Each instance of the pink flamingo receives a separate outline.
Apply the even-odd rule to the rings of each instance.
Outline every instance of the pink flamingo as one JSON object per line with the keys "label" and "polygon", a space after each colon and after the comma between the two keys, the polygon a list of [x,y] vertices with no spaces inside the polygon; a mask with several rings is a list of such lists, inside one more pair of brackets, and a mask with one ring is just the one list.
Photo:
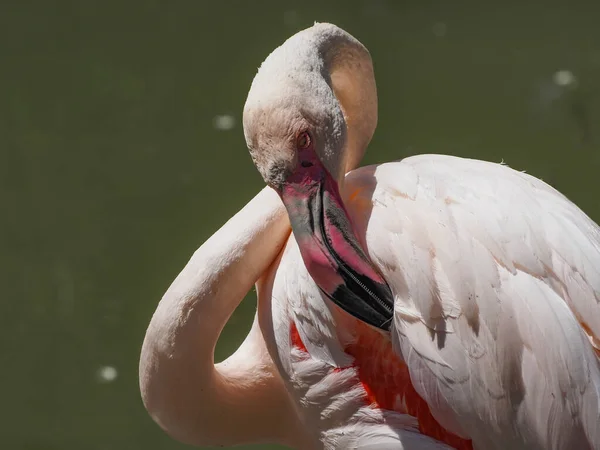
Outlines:
{"label": "pink flamingo", "polygon": [[[244,132],[254,162],[268,186],[199,248],[160,302],[147,331],[140,360],[140,385],[145,406],[155,421],[177,440],[196,445],[234,445],[243,443],[276,442],[302,449],[600,449],[599,403],[600,395],[599,343],[600,329],[600,228],[563,195],[536,178],[498,164],[438,155],[424,155],[356,170],[377,125],[377,97],[370,54],[360,42],[334,25],[318,24],[291,37],[265,60],[254,80],[244,110]],[[257,317],[243,345],[225,361],[214,365],[214,346],[228,317],[256,282],[258,297]]]}

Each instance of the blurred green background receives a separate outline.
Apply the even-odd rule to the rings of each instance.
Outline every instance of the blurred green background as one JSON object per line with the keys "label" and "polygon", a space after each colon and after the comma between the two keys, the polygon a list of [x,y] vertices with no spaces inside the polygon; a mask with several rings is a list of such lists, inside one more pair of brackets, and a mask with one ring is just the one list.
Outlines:
{"label": "blurred green background", "polygon": [[[247,1],[21,1],[0,2],[0,280],[3,296],[0,306],[0,447],[8,450],[183,449],[149,419],[140,401],[137,378],[138,356],[144,332],[157,302],[194,250],[261,188],[262,183],[245,150],[240,118],[249,84],[264,57],[289,36],[317,20],[337,23],[369,47],[374,58],[380,98],[380,123],[365,164],[399,158],[418,153],[445,153],[505,162],[547,180],[581,206],[594,220],[600,220],[597,181],[599,168],[600,6],[598,2],[531,1],[525,2],[350,0],[335,2]],[[229,323],[218,349],[218,359],[230,353],[246,334],[256,303],[251,294]]]}

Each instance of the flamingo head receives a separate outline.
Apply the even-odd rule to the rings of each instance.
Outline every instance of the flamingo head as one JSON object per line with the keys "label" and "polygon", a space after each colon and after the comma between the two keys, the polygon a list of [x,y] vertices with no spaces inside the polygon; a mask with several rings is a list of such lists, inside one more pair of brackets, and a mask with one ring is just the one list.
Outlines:
{"label": "flamingo head", "polygon": [[[393,298],[390,288],[358,242],[352,225],[340,195],[345,173],[358,163],[371,136],[362,139],[361,145],[356,145],[358,134],[348,125],[356,122],[359,115],[346,106],[353,104],[346,91],[336,88],[335,80],[352,87],[351,73],[338,70],[333,77],[332,64],[327,55],[341,53],[333,46],[358,45],[366,52],[360,43],[339,28],[326,24],[318,24],[294,36],[270,55],[261,67],[252,84],[244,110],[244,132],[253,162],[268,185],[277,191],[286,207],[294,235],[307,269],[316,284],[327,297],[348,313],[369,324],[383,330],[389,330],[393,311]],[[347,99],[345,109],[338,97]],[[373,74],[369,56],[367,66]],[[369,122],[367,128],[374,130],[374,125]]]}

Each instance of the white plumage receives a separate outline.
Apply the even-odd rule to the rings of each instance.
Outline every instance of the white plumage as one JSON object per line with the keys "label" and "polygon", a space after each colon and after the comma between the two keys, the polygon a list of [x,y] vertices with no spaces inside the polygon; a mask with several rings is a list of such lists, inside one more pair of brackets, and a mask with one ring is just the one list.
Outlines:
{"label": "white plumage", "polygon": [[[600,449],[600,228],[575,205],[544,182],[503,165],[439,155],[414,156],[400,161],[357,169],[377,124],[376,88],[370,55],[362,43],[331,24],[318,24],[293,36],[267,58],[254,80],[244,111],[244,132],[254,163],[269,185],[200,247],[162,299],[148,328],[140,361],[140,383],[144,403],[155,421],[178,440],[197,445],[229,445],[270,441],[304,449],[390,449],[425,450],[449,448],[487,450],[551,449],[556,450]],[[229,316],[255,282],[258,295],[257,319],[242,346],[224,362],[214,365],[214,346]]]}
{"label": "white plumage", "polygon": [[[365,235],[369,255],[383,273],[396,296],[393,336],[396,351],[407,362],[414,387],[429,405],[435,418],[449,431],[473,441],[476,449],[553,449],[600,448],[599,422],[600,373],[592,342],[599,336],[600,254],[600,228],[562,194],[536,178],[503,165],[439,155],[424,155],[353,171],[346,177],[345,202],[359,235]],[[332,368],[350,365],[343,348],[353,337],[344,333],[344,316],[321,295],[304,268],[292,236],[276,272],[272,298],[274,335],[282,371],[290,382],[295,398],[322,432],[334,442],[329,448],[343,448],[340,438],[373,444],[366,437],[371,427],[381,428],[381,423],[364,421],[365,407],[356,378],[338,375]],[[307,362],[289,342],[289,321],[294,321],[311,357]],[[409,431],[411,422],[404,416],[397,422]],[[337,420],[331,419],[329,411],[335,409]],[[406,442],[404,448],[430,448],[412,446]]]}

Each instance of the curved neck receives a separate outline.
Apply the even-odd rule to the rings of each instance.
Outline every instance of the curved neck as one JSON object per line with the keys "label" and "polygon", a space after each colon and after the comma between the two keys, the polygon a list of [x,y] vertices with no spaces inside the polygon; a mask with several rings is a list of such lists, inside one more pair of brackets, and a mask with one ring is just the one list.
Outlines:
{"label": "curved neck", "polygon": [[289,235],[289,224],[285,210],[278,197],[271,189],[265,188],[258,195],[200,247],[170,287],[158,306],[146,333],[140,360],[140,385],[144,404],[156,422],[172,436],[184,442],[196,445],[230,445],[253,442],[274,441],[289,444],[293,437],[296,419],[281,381],[267,353],[264,341],[256,323],[245,341],[235,354],[219,365],[214,366],[214,348],[222,329],[232,313],[253,285],[277,257]]}
{"label": "curved neck", "polygon": [[341,178],[348,172],[358,167],[362,159],[377,126],[378,116],[378,106],[377,91],[372,61],[369,51],[356,39],[346,32],[334,26],[327,24],[318,24],[313,27],[319,43],[319,49],[330,77],[330,85],[341,107],[346,124],[347,132],[346,145],[344,150],[343,171]]}

